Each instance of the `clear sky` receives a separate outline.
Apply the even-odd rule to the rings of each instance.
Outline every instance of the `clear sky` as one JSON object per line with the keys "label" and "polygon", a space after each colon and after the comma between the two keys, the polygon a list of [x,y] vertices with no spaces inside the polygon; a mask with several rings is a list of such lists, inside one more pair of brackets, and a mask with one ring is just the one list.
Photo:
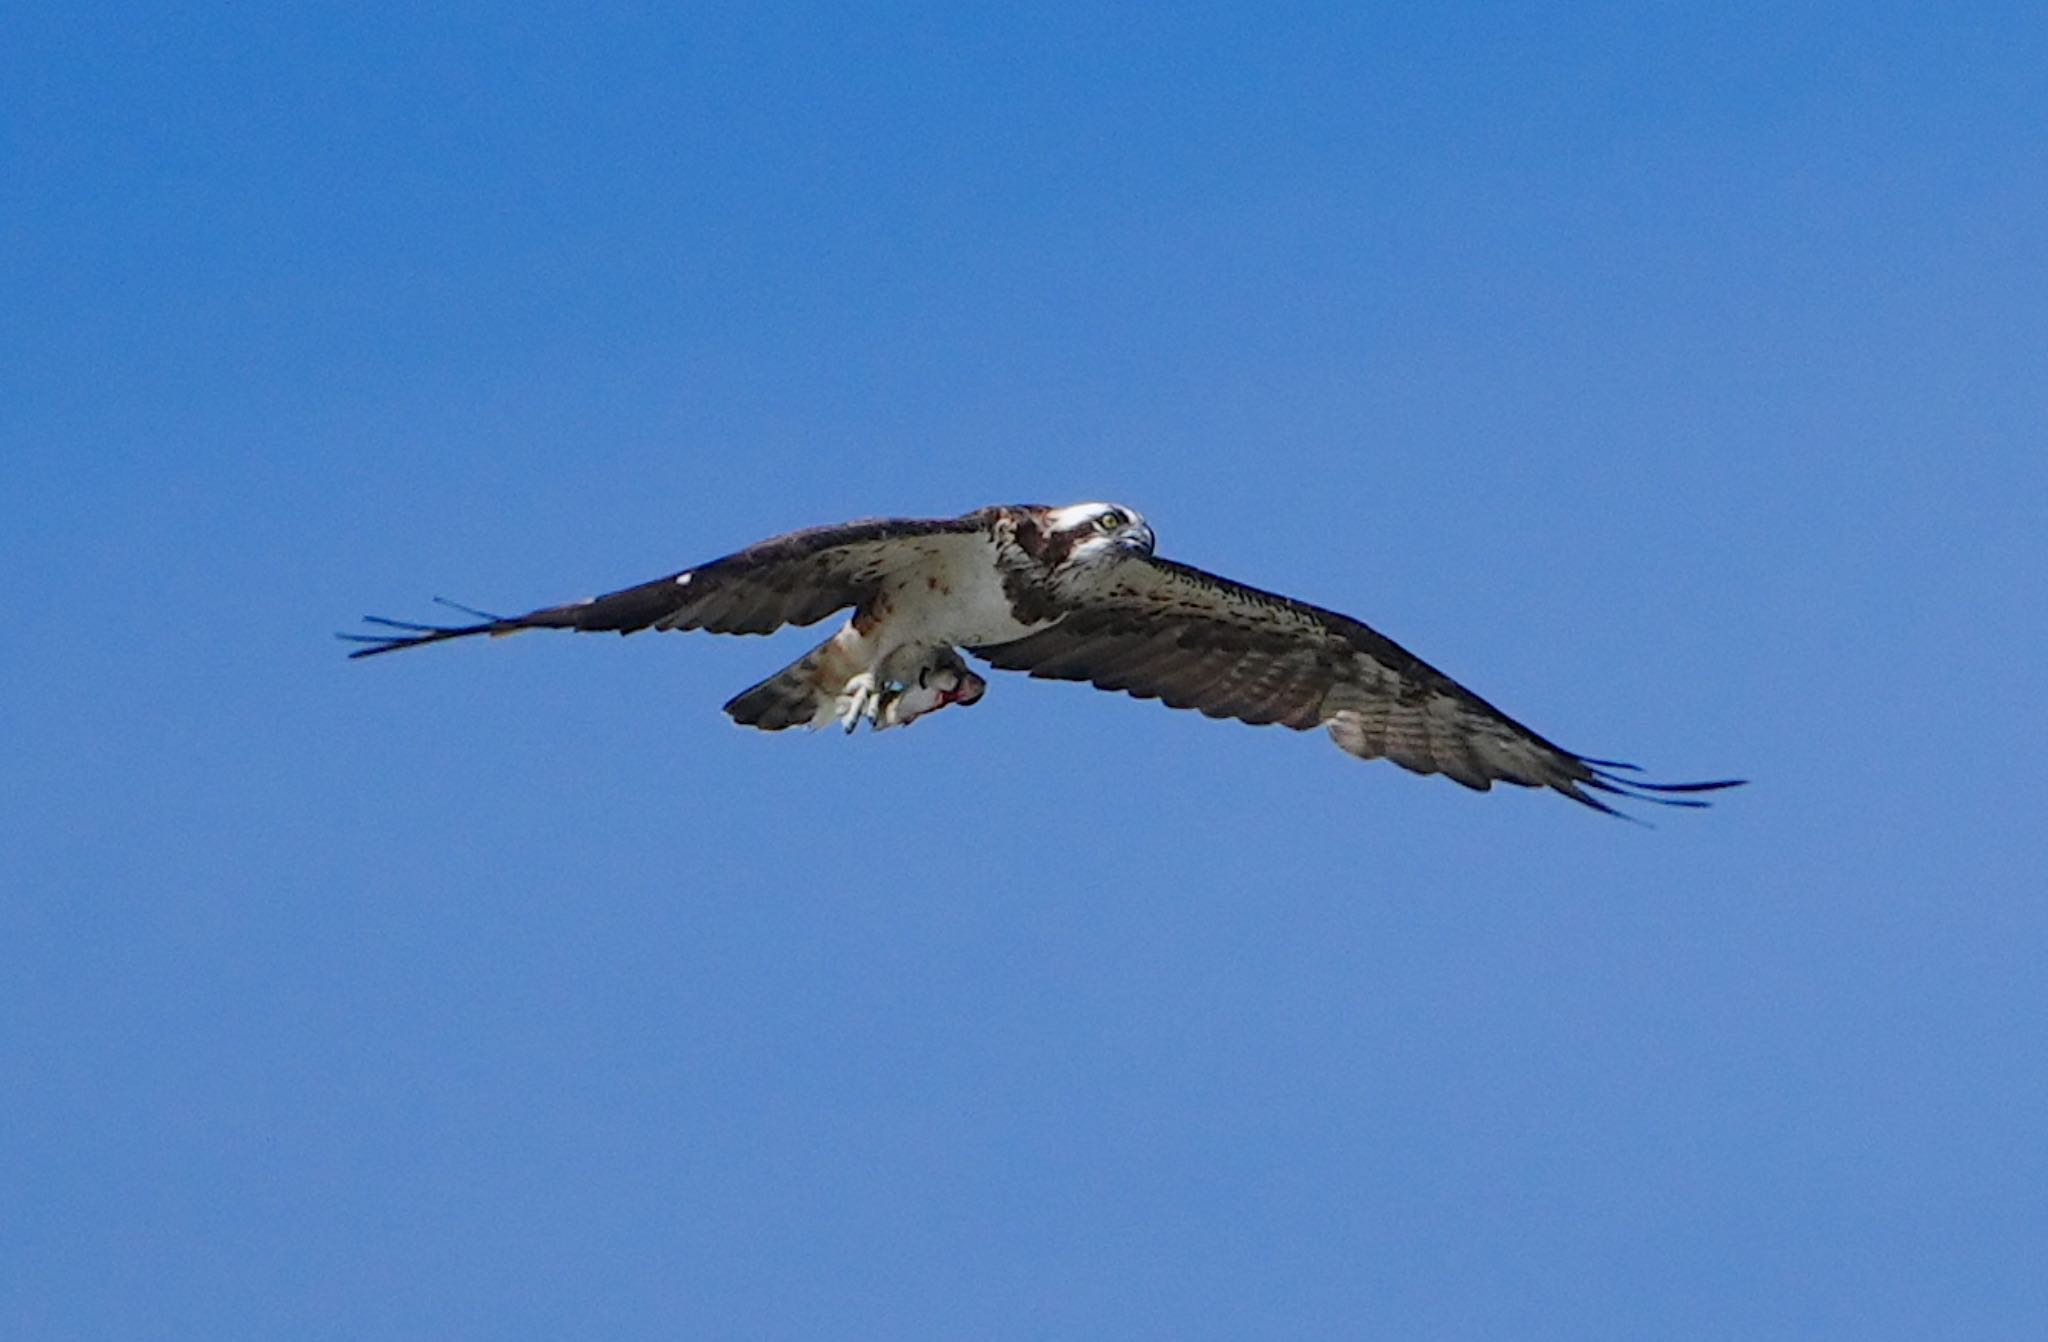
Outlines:
{"label": "clear sky", "polygon": [[[616,6],[15,6],[0,25],[0,593],[7,607],[0,791],[0,1330],[9,1339],[747,1337],[2037,1338],[2048,1335],[2048,712],[2048,20],[2038,4],[1864,5]],[[624,585],[820,522],[1098,497],[1139,507],[1171,556],[1359,615],[1550,736],[1675,777],[1751,776],[1753,787],[1645,830],[1515,788],[1480,796],[1274,728],[1251,730],[1071,686],[996,677],[984,702],[881,737],[744,733],[717,706],[816,639],[531,636],[349,664],[331,635],[365,612],[430,617],[432,595],[518,609]]]}

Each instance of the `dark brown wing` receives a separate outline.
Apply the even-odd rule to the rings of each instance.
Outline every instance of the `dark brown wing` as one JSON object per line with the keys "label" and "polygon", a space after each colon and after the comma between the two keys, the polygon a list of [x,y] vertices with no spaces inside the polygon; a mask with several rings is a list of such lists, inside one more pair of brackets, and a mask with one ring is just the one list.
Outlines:
{"label": "dark brown wing", "polygon": [[986,545],[991,509],[951,519],[882,519],[808,529],[773,538],[707,564],[600,596],[503,618],[457,606],[480,621],[464,625],[428,625],[371,616],[366,620],[395,634],[341,634],[342,638],[366,645],[349,654],[357,658],[474,635],[500,636],[538,627],[627,634],[646,628],[693,630],[732,634],[764,634],[786,625],[809,625],[840,609],[862,604],[895,567],[922,559],[937,547]]}
{"label": "dark brown wing", "polygon": [[1366,625],[1348,616],[1228,580],[1186,565],[1154,558],[1127,560],[1107,588],[1090,594],[1056,625],[1015,641],[971,650],[992,665],[1042,678],[1075,680],[1223,718],[1302,729],[1325,725],[1340,748],[1362,758],[1384,757],[1419,774],[1441,773],[1468,787],[1484,791],[1497,781],[1551,788],[1595,809],[1613,811],[1586,790],[1676,805],[1705,805],[1689,795],[1737,785],[1737,780],[1679,784],[1639,782],[1614,773],[1634,766],[1579,756],[1540,736]]}

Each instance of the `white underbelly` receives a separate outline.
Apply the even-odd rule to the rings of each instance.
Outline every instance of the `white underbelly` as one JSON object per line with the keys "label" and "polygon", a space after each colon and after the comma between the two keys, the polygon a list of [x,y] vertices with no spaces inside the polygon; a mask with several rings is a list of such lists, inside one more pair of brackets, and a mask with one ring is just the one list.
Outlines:
{"label": "white underbelly", "polygon": [[1018,639],[1048,623],[1026,624],[1013,617],[1011,602],[994,567],[986,564],[943,565],[935,561],[908,570],[886,587],[882,597],[887,607],[875,635],[893,648],[931,646],[975,647]]}

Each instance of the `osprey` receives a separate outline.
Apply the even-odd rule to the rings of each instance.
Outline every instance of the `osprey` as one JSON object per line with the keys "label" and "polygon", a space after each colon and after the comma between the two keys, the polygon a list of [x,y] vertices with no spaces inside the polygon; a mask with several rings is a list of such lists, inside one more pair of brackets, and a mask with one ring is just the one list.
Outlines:
{"label": "osprey", "polygon": [[1130,508],[1093,501],[1064,507],[993,506],[950,519],[883,519],[796,531],[680,572],[604,595],[505,618],[456,606],[480,622],[443,626],[365,617],[392,633],[341,635],[363,644],[355,658],[459,638],[543,628],[629,633],[648,628],[752,635],[815,622],[850,606],[852,615],[838,631],[791,665],[733,698],[724,709],[738,723],[772,732],[798,725],[891,728],[982,697],[987,685],[960,654],[1035,677],[1079,681],[1246,723],[1325,728],[1339,748],[1485,791],[1496,781],[1553,789],[1589,807],[1619,814],[1589,792],[1673,805],[1704,806],[1693,794],[1737,786],[1742,780],[1660,784],[1622,775],[1636,766],[1577,755],[1533,732],[1373,629],[1350,617],[1156,556],[1154,532]]}

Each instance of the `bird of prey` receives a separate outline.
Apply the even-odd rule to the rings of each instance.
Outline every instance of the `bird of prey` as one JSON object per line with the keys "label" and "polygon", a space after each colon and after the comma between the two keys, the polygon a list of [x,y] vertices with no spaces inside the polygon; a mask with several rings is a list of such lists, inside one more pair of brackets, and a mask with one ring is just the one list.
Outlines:
{"label": "bird of prey", "polygon": [[1498,782],[1549,788],[1596,810],[1620,815],[1596,795],[1701,807],[1701,794],[1739,785],[1740,780],[1664,784],[1643,780],[1633,765],[1583,756],[1550,742],[1359,620],[1156,556],[1152,527],[1130,507],[1089,501],[1064,507],[993,506],[948,519],[878,519],[792,532],[689,569],[604,595],[506,617],[456,606],[477,623],[435,626],[368,616],[380,634],[345,634],[361,658],[453,639],[543,629],[629,633],[648,628],[759,635],[852,608],[842,628],[795,662],[724,705],[736,722],[772,732],[794,726],[901,727],[940,709],[981,700],[987,684],[961,657],[962,650],[998,669],[1092,685],[1248,723],[1325,729],[1340,748],[1363,759],[1382,757],[1419,774],[1440,773],[1476,791]]}

